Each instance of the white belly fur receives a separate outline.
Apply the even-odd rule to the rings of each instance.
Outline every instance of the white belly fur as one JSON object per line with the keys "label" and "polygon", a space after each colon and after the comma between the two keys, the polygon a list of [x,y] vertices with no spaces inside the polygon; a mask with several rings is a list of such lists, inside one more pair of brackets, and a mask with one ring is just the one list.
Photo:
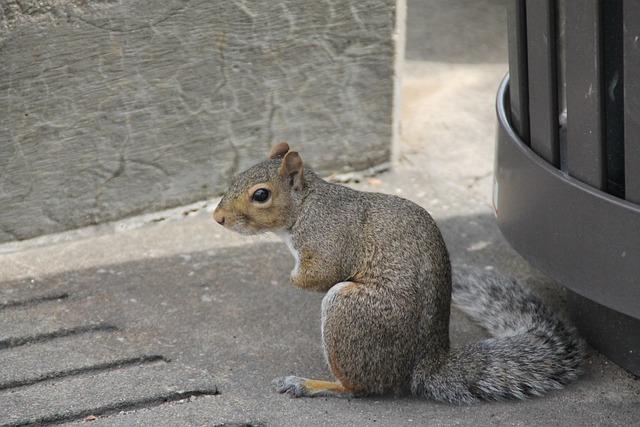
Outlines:
{"label": "white belly fur", "polygon": [[293,244],[291,236],[288,232],[278,232],[277,235],[281,238],[288,248],[293,256],[295,260],[295,266],[292,272],[293,276],[298,273],[300,259],[299,254]]}

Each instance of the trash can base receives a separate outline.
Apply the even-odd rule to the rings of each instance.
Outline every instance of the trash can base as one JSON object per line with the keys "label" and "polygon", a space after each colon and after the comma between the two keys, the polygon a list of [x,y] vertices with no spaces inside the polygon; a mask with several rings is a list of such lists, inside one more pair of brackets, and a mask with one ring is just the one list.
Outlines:
{"label": "trash can base", "polygon": [[569,313],[574,324],[590,345],[608,357],[615,363],[637,376],[640,376],[640,320],[627,316],[596,303],[573,292],[567,291],[567,302],[569,309]]}
{"label": "trash can base", "polygon": [[544,160],[530,149],[515,132],[510,123],[508,81],[507,77],[499,89],[497,104],[498,126],[494,180],[494,204],[499,228],[506,239],[523,258],[580,297],[572,297],[572,308],[578,325],[590,344],[636,375],[640,375],[640,363],[638,359],[640,351],[640,268],[640,206],[603,192],[581,182]]}

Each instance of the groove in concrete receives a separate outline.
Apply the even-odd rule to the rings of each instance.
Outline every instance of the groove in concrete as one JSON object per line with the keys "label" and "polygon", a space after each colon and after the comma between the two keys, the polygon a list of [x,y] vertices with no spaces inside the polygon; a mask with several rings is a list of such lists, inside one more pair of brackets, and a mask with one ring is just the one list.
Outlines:
{"label": "groove in concrete", "polygon": [[20,427],[43,426],[54,425],[77,421],[81,420],[88,416],[106,416],[123,411],[129,411],[155,407],[163,404],[191,398],[191,397],[214,396],[220,394],[215,386],[214,388],[208,389],[200,389],[167,393],[136,400],[127,401],[117,404],[104,406],[88,409],[83,409],[73,413],[62,415],[56,415],[46,416],[27,421],[20,421],[4,424],[0,424],[0,427]]}
{"label": "groove in concrete", "polygon": [[110,324],[95,324],[69,328],[64,328],[48,333],[18,337],[12,337],[0,340],[0,350],[10,348],[47,341],[58,338],[100,331],[116,331],[119,329],[115,326]]}
{"label": "groove in concrete", "polygon": [[262,423],[255,423],[251,422],[243,423],[231,422],[233,423],[228,423],[224,422],[226,423],[217,424],[213,427],[266,427],[266,424]]}
{"label": "groove in concrete", "polygon": [[38,296],[22,300],[18,300],[10,301],[0,302],[0,310],[9,308],[22,307],[28,307],[42,303],[47,302],[66,299],[70,297],[68,293],[56,293],[54,294]]}
{"label": "groove in concrete", "polygon": [[49,372],[35,377],[0,383],[0,390],[27,386],[42,382],[68,377],[114,370],[136,365],[141,365],[158,362],[162,362],[169,363],[171,360],[161,355],[144,355],[142,356],[117,360],[89,366],[60,371]]}

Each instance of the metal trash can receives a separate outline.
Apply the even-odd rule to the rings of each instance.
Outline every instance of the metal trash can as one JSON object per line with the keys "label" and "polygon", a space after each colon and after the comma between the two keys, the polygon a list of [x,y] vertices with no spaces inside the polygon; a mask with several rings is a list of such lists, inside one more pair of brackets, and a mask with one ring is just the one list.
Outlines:
{"label": "metal trash can", "polygon": [[640,375],[640,0],[510,0],[508,5],[509,59],[510,75],[502,82],[497,99],[498,131],[496,153],[494,200],[498,224],[505,237],[522,256],[568,289],[568,302],[574,322],[591,345],[634,374]]}

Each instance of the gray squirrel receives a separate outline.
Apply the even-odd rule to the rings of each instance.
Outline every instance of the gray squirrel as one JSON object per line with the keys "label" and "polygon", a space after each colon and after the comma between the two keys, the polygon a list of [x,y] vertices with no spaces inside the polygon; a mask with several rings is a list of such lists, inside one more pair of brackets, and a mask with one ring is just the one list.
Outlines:
{"label": "gray squirrel", "polygon": [[[281,236],[297,261],[290,277],[293,285],[300,288],[325,292],[321,307],[321,332],[324,355],[335,381],[314,380],[295,376],[287,376],[274,381],[277,391],[297,397],[405,394],[459,404],[488,400],[521,399],[561,388],[579,375],[586,348],[573,327],[566,324],[534,296],[507,278],[478,268],[460,267],[452,271],[447,249],[437,225],[427,211],[410,201],[391,195],[363,192],[327,182],[316,175],[285,142],[272,147],[268,159],[238,174],[214,211],[214,219],[228,229],[247,234],[271,231]],[[448,339],[451,301],[483,326],[494,337],[452,350]]]}

